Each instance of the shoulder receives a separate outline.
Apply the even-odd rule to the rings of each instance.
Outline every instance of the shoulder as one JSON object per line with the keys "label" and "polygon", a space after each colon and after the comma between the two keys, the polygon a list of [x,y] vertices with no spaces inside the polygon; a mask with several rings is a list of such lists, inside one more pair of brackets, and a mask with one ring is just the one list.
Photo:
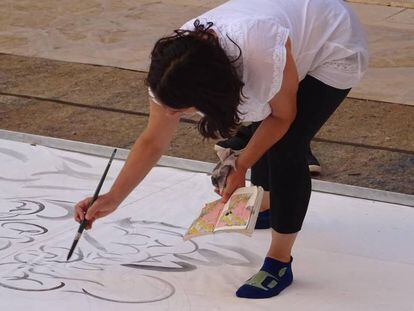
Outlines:
{"label": "shoulder", "polygon": [[245,25],[246,29],[244,47],[242,51],[243,55],[244,75],[244,81],[246,85],[246,89],[261,102],[266,102],[270,100],[280,88],[283,77],[283,73],[286,62],[286,46],[289,36],[289,29],[283,27],[273,20],[266,18],[262,18],[251,21]]}

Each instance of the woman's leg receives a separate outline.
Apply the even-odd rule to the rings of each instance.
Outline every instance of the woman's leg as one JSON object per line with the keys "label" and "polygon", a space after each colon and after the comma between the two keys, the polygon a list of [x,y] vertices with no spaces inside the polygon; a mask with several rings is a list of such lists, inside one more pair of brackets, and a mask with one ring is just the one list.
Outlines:
{"label": "woman's leg", "polygon": [[[268,172],[267,158],[266,154],[255,163],[251,169],[251,182],[253,185],[260,186],[264,189],[264,192],[261,206],[259,215],[256,224],[255,229],[268,229],[270,226],[270,211],[269,213],[270,203],[269,183]],[[249,132],[247,132],[249,137],[252,137],[255,131],[260,124],[260,122],[254,122],[248,126]]]}
{"label": "woman's leg", "polygon": [[274,230],[270,230],[272,231],[272,238],[270,247],[267,256],[275,259],[281,262],[288,263],[290,262],[292,249],[297,235],[298,233],[285,234],[279,233]]}
{"label": "woman's leg", "polygon": [[254,298],[263,298],[275,296],[292,282],[293,278],[291,267],[292,258],[291,251],[298,232],[301,228],[307,209],[311,192],[311,182],[306,160],[306,154],[309,142],[347,95],[350,90],[342,90],[331,87],[308,75],[300,84],[297,97],[297,117],[286,134],[281,140],[269,149],[261,159],[259,165],[252,167],[252,183],[261,186],[270,191],[270,206],[272,233],[272,241],[264,263],[260,271],[245,283],[236,293],[239,297]]}

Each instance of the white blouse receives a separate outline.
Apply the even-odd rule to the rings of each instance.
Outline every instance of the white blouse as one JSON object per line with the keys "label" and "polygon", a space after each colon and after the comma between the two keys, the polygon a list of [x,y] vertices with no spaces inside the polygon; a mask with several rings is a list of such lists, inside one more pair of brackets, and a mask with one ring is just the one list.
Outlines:
{"label": "white blouse", "polygon": [[286,52],[285,45],[289,36],[292,46],[292,54],[301,80],[307,75],[311,75],[324,83],[339,89],[351,88],[361,79],[368,66],[368,56],[367,45],[364,33],[355,15],[343,0],[231,0],[185,23],[180,29],[194,30],[194,20],[199,19],[201,23],[205,25],[209,22],[214,22],[212,28],[218,36],[220,44],[230,58],[237,58],[239,54],[239,49],[229,38],[238,44],[242,53],[241,57],[235,64],[239,74],[245,84],[243,92],[247,97],[239,108],[242,121],[260,121],[264,119],[272,112],[268,103],[277,93],[280,89],[283,78],[283,72],[286,61]]}

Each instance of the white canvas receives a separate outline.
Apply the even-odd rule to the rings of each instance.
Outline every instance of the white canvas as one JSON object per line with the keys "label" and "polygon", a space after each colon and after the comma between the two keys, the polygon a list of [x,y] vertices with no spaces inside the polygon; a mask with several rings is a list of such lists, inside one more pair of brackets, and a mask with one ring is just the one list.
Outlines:
{"label": "white canvas", "polygon": [[[294,283],[277,297],[259,301],[236,298],[234,294],[238,287],[260,268],[269,243],[270,230],[256,231],[251,238],[238,234],[224,233],[183,242],[182,236],[204,203],[217,198],[212,189],[208,175],[169,168],[156,167],[115,213],[95,223],[93,229],[85,232],[71,260],[66,263],[66,257],[78,226],[72,218],[73,204],[82,198],[92,195],[107,163],[107,159],[88,155],[4,140],[0,140],[0,310],[103,310],[363,310],[414,310],[412,295],[414,272],[414,210],[408,207],[328,194],[313,193],[304,227],[295,246],[293,263]],[[122,165],[122,161],[114,161],[102,190],[108,190]]]}

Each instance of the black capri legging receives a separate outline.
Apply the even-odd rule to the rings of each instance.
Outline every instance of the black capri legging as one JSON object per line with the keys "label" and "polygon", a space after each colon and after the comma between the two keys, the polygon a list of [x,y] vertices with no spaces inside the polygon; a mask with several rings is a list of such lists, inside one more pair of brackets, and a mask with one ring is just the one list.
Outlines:
{"label": "black capri legging", "polygon": [[[278,233],[294,233],[300,230],[307,210],[311,192],[311,180],[306,157],[311,140],[348,94],[350,89],[343,90],[332,87],[308,75],[300,82],[297,94],[297,115],[288,132],[261,157],[254,165],[251,170],[251,178],[252,184],[263,187],[265,191],[270,191],[270,209],[271,227]],[[250,125],[252,135],[261,123],[256,122]]]}

